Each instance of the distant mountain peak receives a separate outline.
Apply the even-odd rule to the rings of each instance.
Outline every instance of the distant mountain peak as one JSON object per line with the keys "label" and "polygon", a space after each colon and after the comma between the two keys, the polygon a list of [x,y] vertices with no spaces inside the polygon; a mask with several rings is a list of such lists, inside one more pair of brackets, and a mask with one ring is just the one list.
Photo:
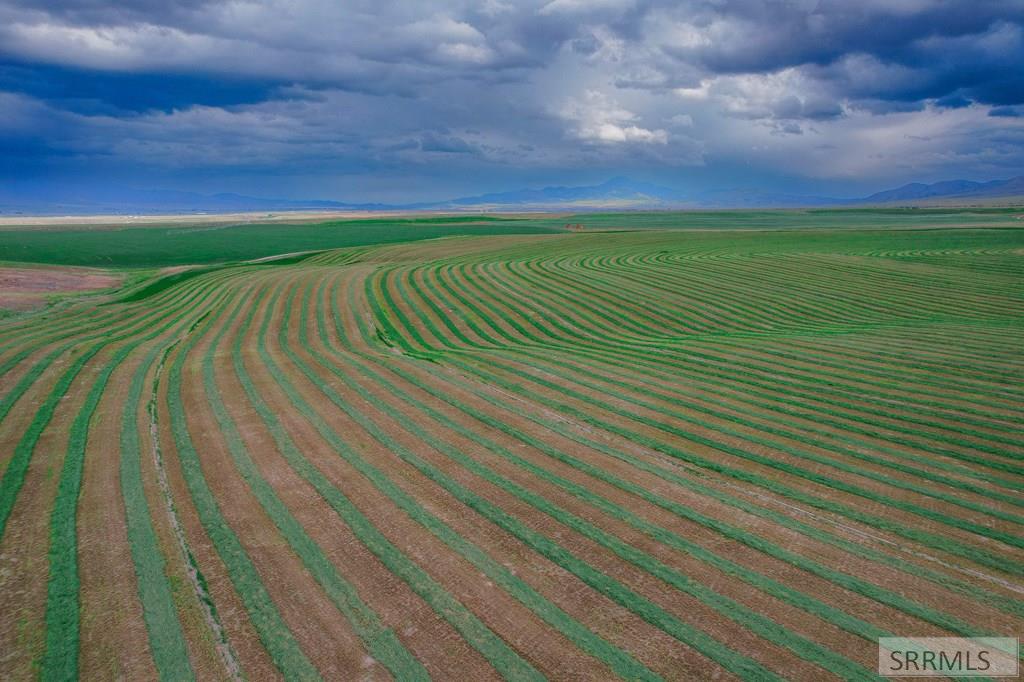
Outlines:
{"label": "distant mountain peak", "polygon": [[1007,180],[997,180],[981,182],[959,179],[942,181],[929,184],[919,183],[910,183],[897,188],[876,193],[862,199],[860,203],[886,203],[934,198],[981,198],[1024,195],[1024,176],[1018,176]]}

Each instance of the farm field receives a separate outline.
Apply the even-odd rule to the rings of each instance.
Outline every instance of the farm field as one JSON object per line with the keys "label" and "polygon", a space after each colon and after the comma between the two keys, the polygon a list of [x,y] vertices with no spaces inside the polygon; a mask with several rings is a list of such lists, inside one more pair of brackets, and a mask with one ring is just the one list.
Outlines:
{"label": "farm field", "polygon": [[[0,260],[119,268],[128,273],[123,290],[72,299],[58,308],[0,319],[0,679],[645,679],[876,679],[877,637],[1024,634],[1024,226],[1017,211],[852,211],[615,215],[373,225],[369,233],[276,225],[187,232],[149,227],[129,231],[1,230]],[[308,251],[288,258],[246,263],[236,261]],[[560,231],[568,222],[588,224],[581,234]],[[195,270],[156,270],[186,263],[203,264]]]}
{"label": "farm field", "polygon": [[145,225],[128,222],[93,225],[69,225],[66,219],[35,219],[38,224],[18,225],[11,216],[0,222],[0,261],[22,262],[114,268],[146,268],[242,261],[290,253],[466,235],[544,234],[564,231],[566,224],[582,224],[587,231],[652,230],[678,229],[713,230],[930,229],[956,227],[991,228],[1024,226],[1024,214],[1020,208],[953,208],[897,208],[679,211],[642,211],[626,213],[438,215],[426,214],[322,220],[311,217],[299,222],[225,222],[218,216],[175,217],[161,224],[151,217]]}

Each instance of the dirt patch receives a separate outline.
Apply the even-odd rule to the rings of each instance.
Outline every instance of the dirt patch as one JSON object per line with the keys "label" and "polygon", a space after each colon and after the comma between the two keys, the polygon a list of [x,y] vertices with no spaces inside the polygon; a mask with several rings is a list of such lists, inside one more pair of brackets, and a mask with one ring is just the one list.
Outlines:
{"label": "dirt patch", "polygon": [[47,297],[57,294],[74,293],[112,288],[122,280],[120,276],[101,270],[82,268],[9,267],[0,267],[0,309],[17,310],[27,310],[45,305]]}

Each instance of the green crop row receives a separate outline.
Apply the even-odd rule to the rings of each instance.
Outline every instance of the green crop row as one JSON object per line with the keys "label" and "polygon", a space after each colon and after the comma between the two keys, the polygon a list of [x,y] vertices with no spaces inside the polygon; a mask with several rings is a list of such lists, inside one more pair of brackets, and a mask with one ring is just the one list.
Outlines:
{"label": "green crop row", "polygon": [[[725,531],[729,537],[741,538],[756,548],[825,577],[861,593],[945,627],[966,633],[971,632],[970,628],[945,615],[923,608],[904,598],[860,580],[828,569],[748,535],[716,522],[711,527]],[[502,411],[512,411],[536,421],[551,430],[629,462],[638,468],[650,470],[660,477],[668,477],[704,494],[722,499],[730,505],[764,516],[836,545],[858,554],[871,550],[865,547],[840,540],[811,527],[778,514],[769,515],[759,509],[734,497],[725,496],[705,486],[695,485],[662,468],[651,469],[649,464],[619,452],[611,450],[605,445],[590,439],[582,439],[571,431],[550,420],[541,420],[522,412],[506,402],[499,402],[487,393],[467,387],[482,399],[493,403]],[[940,584],[955,585],[975,598],[983,598],[986,602],[1006,608],[1008,602],[1017,606],[1010,612],[1023,613],[1019,602],[988,594],[972,586],[963,585],[915,565],[910,571],[915,574],[924,573]],[[671,509],[692,520],[693,516],[684,508],[658,500],[659,505]],[[872,558],[879,560],[886,556],[876,552]],[[485,385],[491,383],[491,378],[485,376]],[[643,492],[635,487],[630,492]],[[905,563],[896,563],[907,570]],[[401,372],[396,366],[391,371]],[[356,304],[350,299],[350,308]],[[887,563],[894,565],[890,558]],[[705,517],[701,521],[711,521]]]}

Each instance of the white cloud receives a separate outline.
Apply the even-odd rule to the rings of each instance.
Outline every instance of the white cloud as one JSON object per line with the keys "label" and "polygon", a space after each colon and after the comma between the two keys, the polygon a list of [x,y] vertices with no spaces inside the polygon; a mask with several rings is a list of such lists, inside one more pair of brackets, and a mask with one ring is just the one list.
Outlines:
{"label": "white cloud", "polygon": [[515,11],[515,6],[509,2],[503,2],[500,0],[485,0],[482,4],[481,11],[485,16],[494,17],[499,15],[511,13]]}
{"label": "white cloud", "polygon": [[711,80],[703,80],[698,87],[688,87],[676,88],[672,91],[678,96],[686,99],[703,100],[708,98],[710,94],[710,90]]}
{"label": "white cloud", "polygon": [[441,41],[460,43],[476,43],[485,41],[483,34],[469,23],[444,16],[435,16],[428,19],[413,22],[399,28],[399,34],[416,40]]}
{"label": "white cloud", "polygon": [[581,131],[581,136],[612,143],[625,142],[658,143],[663,144],[668,143],[668,133],[663,130],[650,130],[633,125],[623,126],[612,123],[604,123],[594,128],[589,128]]}
{"label": "white cloud", "polygon": [[486,46],[463,43],[442,43],[437,48],[437,52],[442,58],[458,62],[466,62],[470,63],[483,64],[489,61],[494,55],[493,51]]}
{"label": "white cloud", "polygon": [[16,51],[25,57],[44,62],[74,64],[94,69],[133,70],[157,66],[178,66],[241,46],[217,39],[186,33],[177,29],[152,25],[100,27],[84,27],[45,22],[31,23],[15,22],[0,30],[8,50]]}
{"label": "white cloud", "polygon": [[920,111],[891,113],[880,115],[854,110],[842,118],[819,121],[800,127],[803,134],[785,134],[796,131],[789,123],[768,121],[754,122],[744,119],[726,119],[707,141],[716,154],[742,164],[753,159],[778,173],[834,180],[861,180],[869,178],[883,186],[890,183],[941,176],[944,168],[956,169],[947,177],[1004,177],[1012,174],[1024,140],[1024,120],[1012,119],[1004,124],[995,122],[987,114],[988,107],[973,106],[957,109],[926,108]]}
{"label": "white cloud", "polygon": [[622,11],[635,6],[635,0],[553,0],[537,10],[540,15],[597,13]]}
{"label": "white cloud", "polygon": [[615,102],[599,91],[589,89],[581,100],[571,100],[562,109],[561,116],[573,123],[574,134],[581,139],[606,143],[620,143],[629,142],[667,144],[669,135],[665,130],[644,128],[632,123],[638,117],[634,113],[618,106]]}

